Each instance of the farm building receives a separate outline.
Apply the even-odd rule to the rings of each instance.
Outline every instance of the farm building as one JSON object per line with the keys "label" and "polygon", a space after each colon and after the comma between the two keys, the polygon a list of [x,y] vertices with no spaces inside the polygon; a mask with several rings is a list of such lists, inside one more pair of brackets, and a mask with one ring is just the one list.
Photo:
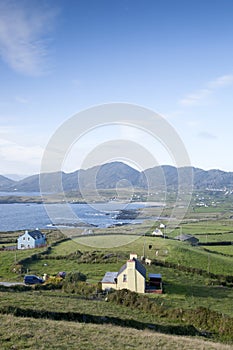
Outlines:
{"label": "farm building", "polygon": [[149,293],[156,293],[161,294],[163,289],[162,284],[162,276],[161,274],[157,274],[149,273],[148,276],[149,280],[147,284],[146,291]]}
{"label": "farm building", "polygon": [[180,241],[188,243],[192,245],[197,245],[199,241],[197,238],[189,234],[182,234],[174,238],[177,240],[181,240]]}
{"label": "farm building", "polygon": [[[115,290],[127,289],[134,292],[143,293],[147,292],[146,275],[146,269],[142,263],[137,259],[137,254],[130,254],[130,258],[121,268],[118,272],[106,272],[106,273],[101,282],[102,284],[102,289],[104,290],[117,289]],[[152,285],[150,287],[150,280],[149,283],[150,289],[155,291],[156,287]],[[162,279],[161,282],[162,284]]]}
{"label": "farm building", "polygon": [[42,234],[40,230],[37,229],[29,232],[27,231],[17,239],[17,249],[25,249],[38,248],[38,247],[46,245],[46,235]]}

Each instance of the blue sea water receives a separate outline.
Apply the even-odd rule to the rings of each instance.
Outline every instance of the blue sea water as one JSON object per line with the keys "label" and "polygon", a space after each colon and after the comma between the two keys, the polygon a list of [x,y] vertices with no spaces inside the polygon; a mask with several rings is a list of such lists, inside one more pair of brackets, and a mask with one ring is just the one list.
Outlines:
{"label": "blue sea water", "polygon": [[0,204],[0,232],[20,230],[28,229],[29,230],[37,228],[41,229],[53,226],[57,227],[62,226],[72,227],[73,226],[82,226],[82,224],[90,224],[102,228],[117,224],[134,223],[140,223],[143,221],[138,219],[132,220],[129,219],[125,220],[116,220],[116,214],[123,209],[135,209],[143,207],[143,205],[135,203],[131,203],[127,205],[123,203],[112,202],[108,203],[91,205],[89,204],[47,204],[46,207],[42,204],[27,204],[23,203],[7,204]]}

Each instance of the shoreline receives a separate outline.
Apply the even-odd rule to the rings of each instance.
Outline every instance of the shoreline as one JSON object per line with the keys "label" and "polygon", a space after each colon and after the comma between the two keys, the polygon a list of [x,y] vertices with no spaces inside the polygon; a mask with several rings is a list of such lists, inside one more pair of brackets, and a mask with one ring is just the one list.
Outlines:
{"label": "shoreline", "polygon": [[163,207],[167,204],[163,202],[147,201],[146,202],[140,201],[116,201],[118,200],[113,201],[109,200],[110,201],[101,201],[89,200],[88,202],[84,200],[80,199],[70,199],[64,200],[64,198],[59,198],[59,194],[58,196],[51,197],[33,196],[16,196],[12,195],[6,196],[1,196],[0,194],[0,204],[16,204],[14,203],[23,204],[62,204],[66,203],[73,204],[120,204],[124,205],[137,204],[140,206],[149,207]]}

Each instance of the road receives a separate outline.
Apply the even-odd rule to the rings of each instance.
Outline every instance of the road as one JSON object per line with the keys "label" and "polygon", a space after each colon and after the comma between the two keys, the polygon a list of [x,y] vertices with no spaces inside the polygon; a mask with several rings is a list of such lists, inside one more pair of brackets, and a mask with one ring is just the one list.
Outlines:
{"label": "road", "polygon": [[0,286],[1,285],[8,287],[14,286],[17,285],[26,285],[24,283],[20,282],[0,282]]}

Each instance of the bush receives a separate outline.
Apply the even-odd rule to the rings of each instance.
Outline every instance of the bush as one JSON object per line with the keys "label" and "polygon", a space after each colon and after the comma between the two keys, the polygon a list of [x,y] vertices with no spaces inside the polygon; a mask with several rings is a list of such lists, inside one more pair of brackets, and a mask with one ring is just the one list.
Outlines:
{"label": "bush", "polygon": [[81,284],[81,282],[86,282],[87,277],[86,276],[86,275],[80,272],[72,272],[67,274],[63,282],[62,290],[69,293],[75,293],[80,294],[80,288],[79,284]]}
{"label": "bush", "polygon": [[86,275],[78,271],[74,272],[71,272],[66,275],[65,280],[68,283],[72,283],[76,282],[81,281],[85,282],[87,278],[87,276]]}

